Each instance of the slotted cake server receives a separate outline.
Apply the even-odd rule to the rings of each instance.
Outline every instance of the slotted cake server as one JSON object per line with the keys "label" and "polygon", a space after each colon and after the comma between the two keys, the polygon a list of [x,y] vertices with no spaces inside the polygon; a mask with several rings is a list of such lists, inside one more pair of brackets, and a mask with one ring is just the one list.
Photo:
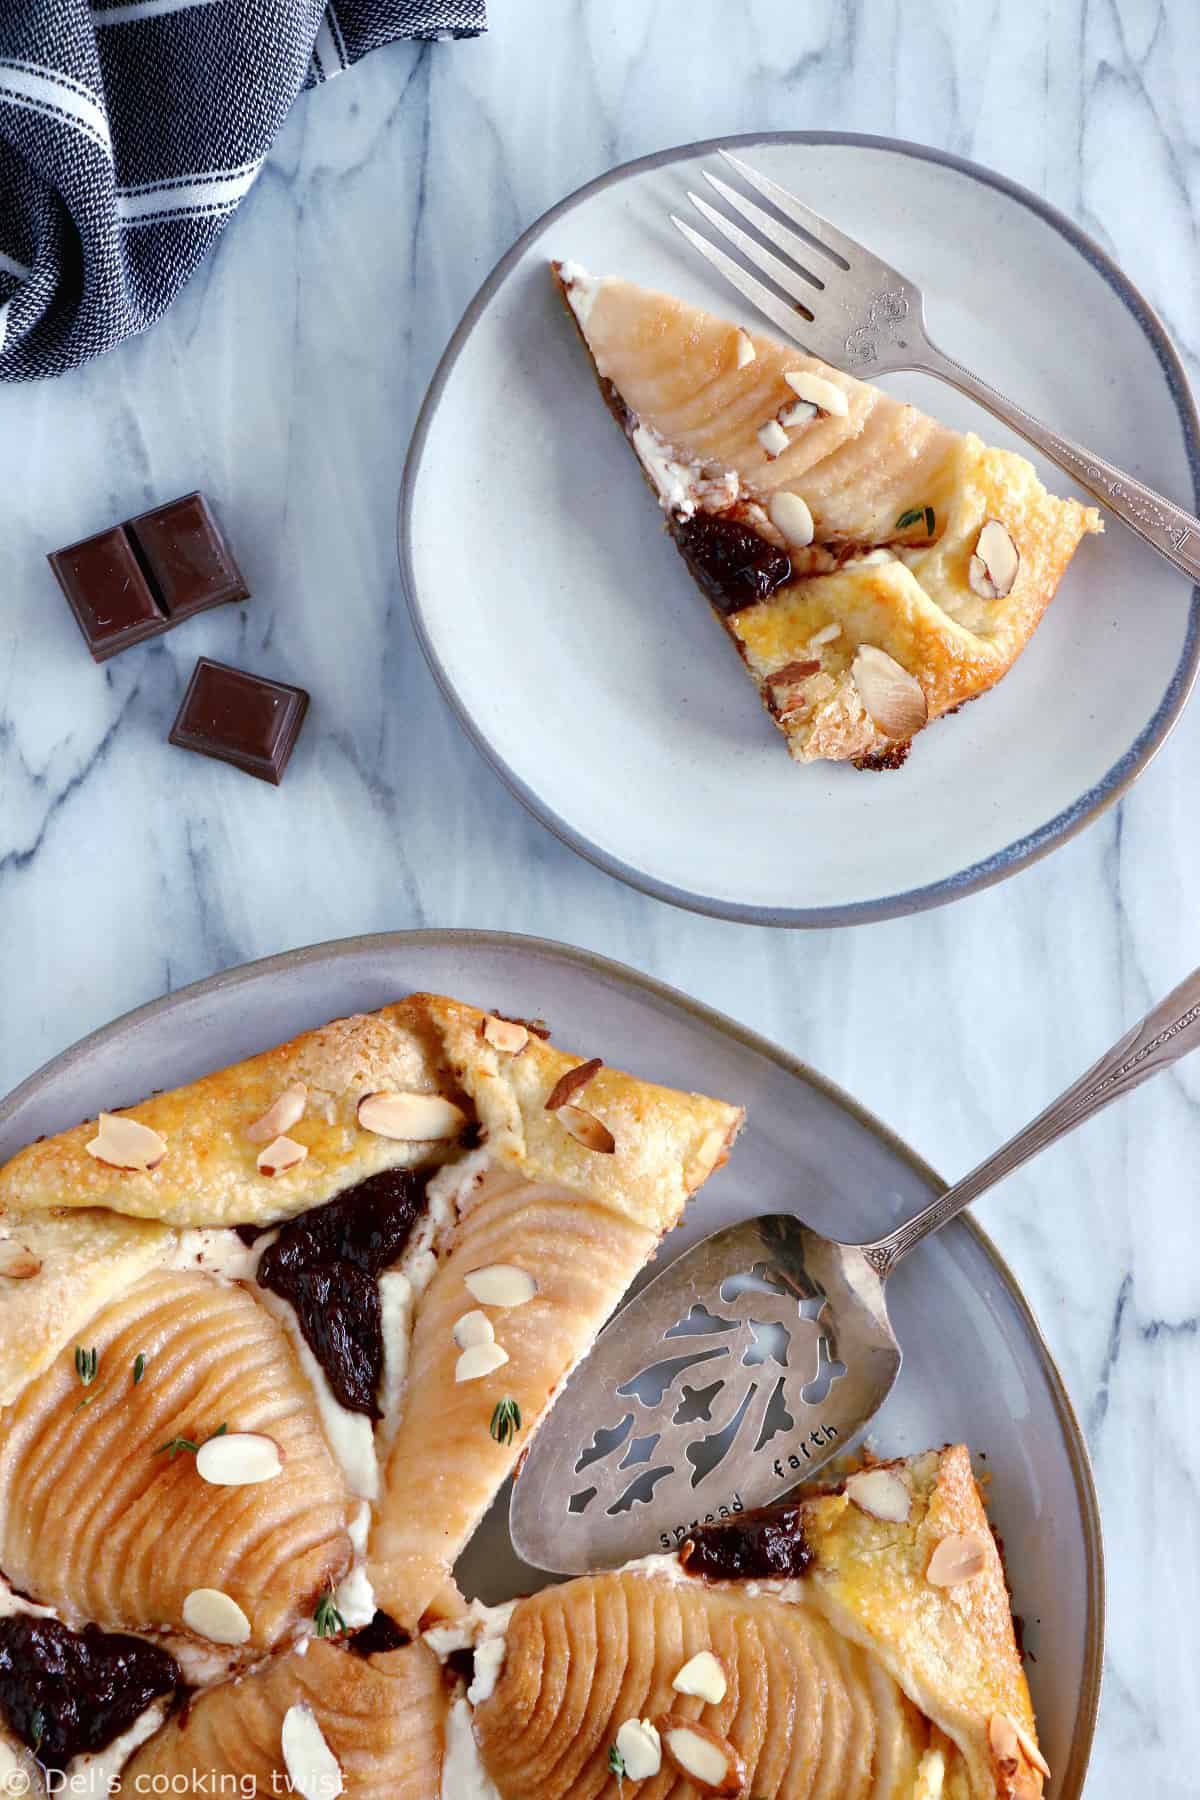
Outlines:
{"label": "slotted cake server", "polygon": [[850,1245],[825,1237],[791,1214],[769,1214],[718,1230],[678,1258],[620,1310],[572,1376],[534,1439],[513,1489],[509,1521],[515,1550],[527,1563],[556,1573],[579,1574],[678,1546],[696,1523],[766,1504],[803,1481],[861,1435],[893,1389],[903,1356],[887,1315],[886,1281],[902,1258],[1005,1176],[1150,1077],[1200,1046],[1200,972],[1199,968],[1032,1122],[966,1177],[897,1228],[874,1242]]}

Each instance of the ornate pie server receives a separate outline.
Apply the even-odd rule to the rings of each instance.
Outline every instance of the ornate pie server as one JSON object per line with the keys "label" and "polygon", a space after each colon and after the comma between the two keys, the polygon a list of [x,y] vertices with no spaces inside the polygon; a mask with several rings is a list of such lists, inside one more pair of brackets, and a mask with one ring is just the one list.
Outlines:
{"label": "ornate pie server", "polygon": [[1195,971],[1034,1121],[965,1178],[891,1233],[871,1244],[845,1244],[826,1238],[789,1214],[771,1215],[729,1226],[703,1240],[657,1276],[611,1322],[574,1374],[533,1442],[512,1494],[511,1533],[520,1556],[537,1567],[570,1575],[617,1565],[639,1555],[676,1549],[695,1523],[766,1504],[805,1479],[862,1433],[887,1397],[901,1368],[902,1352],[888,1320],[886,1278],[907,1253],[1009,1173],[1125,1093],[1200,1046],[1200,975]]}

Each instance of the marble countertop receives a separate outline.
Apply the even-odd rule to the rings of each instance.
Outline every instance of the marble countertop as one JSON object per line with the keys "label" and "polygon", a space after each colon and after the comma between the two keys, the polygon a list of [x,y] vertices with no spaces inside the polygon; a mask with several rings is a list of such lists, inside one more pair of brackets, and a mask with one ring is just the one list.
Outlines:
{"label": "marble countertop", "polygon": [[[800,7],[764,0],[739,8],[664,0],[494,0],[492,33],[479,43],[387,49],[298,105],[244,208],[164,324],[75,376],[0,393],[0,471],[6,552],[0,623],[0,1091],[93,1027],[163,991],[258,955],[362,931],[429,925],[482,925],[567,939],[647,969],[776,1038],[872,1107],[949,1177],[966,1170],[1055,1093],[1198,960],[1193,877],[1200,879],[1195,793],[1200,707],[1193,705],[1150,770],[1120,805],[1036,867],[945,910],[839,932],[786,933],[693,917],[628,890],[573,855],[524,812],[466,742],[436,690],[412,636],[395,566],[394,510],[407,439],[436,359],[470,296],[517,233],[567,191],[619,161],[678,141],[761,128],[839,128],[912,137],[990,164],[1048,198],[1097,236],[1158,306],[1195,377],[1200,331],[1195,256],[1200,105],[1186,0],[990,8],[986,35],[969,8],[895,0]],[[1110,1609],[1106,1684],[1089,1792],[1092,1800],[1193,1794],[1200,1742],[1194,1678],[1200,1575],[1200,1288],[1189,1221],[1200,1151],[1200,1061],[1148,1086],[1011,1182],[981,1213],[1026,1284],[1086,1424],[1106,1520]],[[197,485],[214,497],[256,598],[94,669],[43,562],[47,550]],[[196,654],[206,652],[310,687],[314,708],[284,788],[277,791],[167,746],[166,734]]]}

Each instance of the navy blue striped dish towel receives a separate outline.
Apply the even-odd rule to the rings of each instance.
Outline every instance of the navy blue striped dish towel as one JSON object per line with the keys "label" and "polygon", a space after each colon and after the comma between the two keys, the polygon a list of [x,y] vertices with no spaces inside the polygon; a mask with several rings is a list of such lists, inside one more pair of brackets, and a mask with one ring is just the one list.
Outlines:
{"label": "navy blue striped dish towel", "polygon": [[375,47],[404,38],[436,39],[477,35],[486,27],[482,0],[0,0],[0,379],[27,380],[66,372],[150,325],[164,312],[212,246],[254,180],[298,92],[337,75]]}

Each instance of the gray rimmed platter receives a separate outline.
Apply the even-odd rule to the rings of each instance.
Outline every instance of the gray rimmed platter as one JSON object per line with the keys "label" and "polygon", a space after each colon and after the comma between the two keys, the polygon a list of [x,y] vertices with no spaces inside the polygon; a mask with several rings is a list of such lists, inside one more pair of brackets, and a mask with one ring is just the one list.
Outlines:
{"label": "gray rimmed platter", "polygon": [[[415,629],[435,675],[469,735],[518,797],[565,842],[613,875],[675,904],[753,923],[827,926],[895,916],[946,902],[1009,876],[1069,838],[1127,790],[1167,736],[1191,689],[1200,656],[1200,593],[1119,525],[1082,545],[1038,634],[1006,679],[968,708],[920,736],[903,770],[869,775],[830,765],[796,768],[664,533],[632,457],[596,397],[589,369],[545,269],[556,256],[668,289],[744,322],[754,321],[667,223],[715,157],[715,142],[671,149],[614,170],[565,199],[524,233],[472,301],[439,366],[413,435],[399,503],[399,557]],[[1181,364],[1153,310],[1097,243],[1034,194],[979,166],[898,140],[825,133],[773,133],[723,140],[916,278],[926,291],[934,339],[1031,410],[1190,507],[1200,495],[1200,430]],[[1027,447],[956,393],[924,377],[886,383],[954,424],[1026,452]],[[1061,472],[1033,457],[1055,492],[1078,492]]]}
{"label": "gray rimmed platter", "polygon": [[[413,990],[438,990],[508,1013],[544,1016],[560,1044],[651,1078],[745,1104],[749,1123],[729,1164],[709,1183],[660,1252],[660,1263],[724,1222],[794,1208],[816,1226],[844,1237],[875,1237],[942,1188],[933,1170],[855,1102],[780,1048],[650,977],[589,953],[536,939],[469,931],[427,931],[362,937],[291,952],[220,974],[131,1012],[51,1061],[0,1103],[0,1161],[33,1139],[159,1088],[180,1084],[342,1013],[375,1007]],[[963,1217],[901,1267],[888,1293],[893,1320],[905,1348],[905,1367],[872,1437],[880,1452],[899,1454],[962,1438],[986,1462],[992,1517],[1004,1540],[1016,1611],[1024,1618],[1028,1671],[1057,1800],[1079,1800],[1099,1699],[1104,1615],[1103,1553],[1095,1492],[1083,1435],[1049,1349],[1011,1271],[975,1221]],[[516,1562],[502,1495],[459,1566],[466,1590],[495,1601],[546,1580]]]}

